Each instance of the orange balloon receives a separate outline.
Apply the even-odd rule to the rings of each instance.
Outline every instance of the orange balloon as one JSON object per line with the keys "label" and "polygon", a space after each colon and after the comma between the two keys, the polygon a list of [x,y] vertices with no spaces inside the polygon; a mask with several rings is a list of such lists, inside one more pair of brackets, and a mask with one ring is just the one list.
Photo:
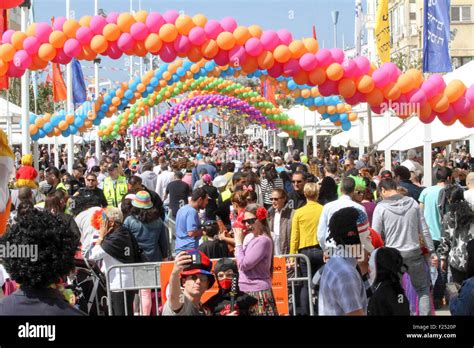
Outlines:
{"label": "orange balloon", "polygon": [[395,100],[399,98],[401,94],[401,90],[398,85],[397,83],[391,82],[386,86],[384,87],[383,92],[386,99],[391,100]]}
{"label": "orange balloon", "polygon": [[304,98],[309,98],[311,95],[311,91],[307,89],[303,89],[302,91],[301,89],[301,96]]}
{"label": "orange balloon", "polygon": [[9,44],[8,43],[0,45],[0,59],[4,61],[4,62],[8,62],[12,61],[16,52],[16,51],[12,44]]}
{"label": "orange balloon", "polygon": [[459,119],[462,124],[466,127],[470,128],[474,127],[474,110],[471,109],[471,110],[468,115],[464,116]]}
{"label": "orange balloon", "polygon": [[58,127],[54,127],[54,129],[52,133],[53,133],[53,136],[59,136],[61,135],[61,131]]}
{"label": "orange balloon", "polygon": [[218,35],[218,36],[216,40],[217,44],[221,49],[226,50],[230,50],[234,47],[236,42],[234,37],[232,33],[228,32],[223,32]]}
{"label": "orange balloon", "polygon": [[339,81],[338,88],[339,94],[345,98],[349,98],[353,96],[357,90],[355,82],[351,79],[349,78],[345,78]]}
{"label": "orange balloon", "polygon": [[121,31],[129,33],[130,31],[131,26],[136,22],[135,18],[129,13],[121,13],[117,19],[117,24]]}
{"label": "orange balloon", "polygon": [[207,17],[202,14],[196,14],[192,19],[193,23],[197,26],[204,28],[208,20],[207,21]]}
{"label": "orange balloon", "polygon": [[327,67],[326,73],[328,78],[333,81],[337,81],[341,79],[344,73],[344,71],[341,65],[337,63],[333,63]]}
{"label": "orange balloon", "polygon": [[209,39],[211,40],[208,40],[202,45],[201,50],[202,53],[205,59],[211,59],[216,56],[219,50],[219,48],[215,40]]}
{"label": "orange balloon", "polygon": [[263,32],[260,26],[256,25],[252,25],[248,27],[249,33],[250,33],[252,37],[259,38],[262,36]]}
{"label": "orange balloon", "polygon": [[331,105],[330,105],[328,106],[327,107],[327,113],[333,115],[331,114],[335,114],[337,110],[335,106]]}
{"label": "orange balloon", "polygon": [[241,65],[243,70],[247,73],[251,73],[257,70],[258,69],[258,65],[257,58],[255,57],[248,56],[245,60]]}
{"label": "orange balloon", "polygon": [[305,38],[304,40],[303,38],[303,43],[306,49],[309,53],[316,53],[318,50],[319,46],[317,40],[316,40],[313,38]]}
{"label": "orange balloon", "polygon": [[29,128],[30,135],[33,135],[37,133],[38,132],[38,128],[35,124],[31,124],[30,123]]}
{"label": "orange balloon", "polygon": [[188,35],[191,29],[196,26],[191,17],[187,15],[181,14],[176,20],[175,25],[178,31],[181,35]]}
{"label": "orange balloon", "polygon": [[41,45],[38,51],[38,55],[42,60],[47,62],[53,60],[56,55],[56,50],[52,44],[48,43],[45,43]]}
{"label": "orange balloon", "polygon": [[159,35],[161,39],[165,42],[172,42],[176,39],[178,35],[178,31],[174,25],[169,23],[167,23],[162,26],[159,31]]}
{"label": "orange balloon", "polygon": [[290,51],[293,59],[298,59],[306,53],[307,53],[306,48],[302,40],[295,40],[290,43],[289,48]]}
{"label": "orange balloon", "polygon": [[65,118],[67,123],[70,124],[74,123],[75,117],[73,114],[67,114]]}
{"label": "orange balloon", "polygon": [[242,46],[246,43],[246,41],[252,37],[252,36],[248,28],[244,26],[239,26],[234,30],[233,34],[235,39],[237,43],[238,44]]}
{"label": "orange balloon", "polygon": [[442,113],[448,110],[449,106],[449,100],[446,96],[442,94],[439,94],[431,98],[429,102],[433,110],[438,113]]}
{"label": "orange balloon", "polygon": [[63,25],[63,29],[64,35],[65,33],[68,38],[74,38],[76,37],[76,33],[77,31],[81,26],[78,21],[77,21],[74,19],[69,19],[65,21]]}
{"label": "orange balloon", "polygon": [[356,113],[352,112],[353,113],[349,113],[348,116],[348,120],[352,122],[356,121],[357,119],[358,118]]}
{"label": "orange balloon", "polygon": [[449,82],[444,91],[444,95],[448,98],[449,102],[452,103],[456,101],[462,96],[463,96],[466,90],[466,87],[462,81],[458,80],[451,80],[453,81]]}
{"label": "orange balloon", "polygon": [[37,24],[35,23],[31,23],[33,24],[29,25],[26,32],[27,36],[36,36],[36,28]]}
{"label": "orange balloon", "polygon": [[406,73],[405,73],[403,74],[402,74],[398,77],[397,84],[400,89],[402,93],[407,93],[411,91],[414,87],[415,85],[415,81],[411,76]]}
{"label": "orange balloon", "polygon": [[38,128],[42,128],[44,124],[46,121],[43,117],[39,117],[35,120],[35,124]]}
{"label": "orange balloon", "polygon": [[121,104],[121,98],[120,98],[116,96],[116,98],[115,96],[112,100],[112,105],[117,106]]}
{"label": "orange balloon", "polygon": [[18,31],[14,33],[11,38],[13,46],[16,50],[22,50],[23,48],[23,42],[27,37],[28,36],[24,33],[20,31]]}
{"label": "orange balloon", "polygon": [[301,85],[306,84],[307,84],[308,80],[309,80],[308,75],[304,70],[300,70],[299,72],[295,74],[293,78],[296,83]]}
{"label": "orange balloon", "polygon": [[100,54],[106,51],[108,47],[108,42],[106,38],[104,36],[100,35],[95,35],[92,39],[90,45],[90,46],[92,50],[93,51],[99,54]]}
{"label": "orange balloon", "polygon": [[135,13],[134,17],[136,21],[136,22],[140,22],[145,24],[148,16],[148,12],[143,10]]}
{"label": "orange balloon", "polygon": [[52,47],[57,48],[55,49],[61,48],[65,45],[64,44],[68,38],[65,33],[64,33],[61,31],[54,31],[50,34],[49,38],[49,42],[54,46]]}
{"label": "orange balloon", "polygon": [[113,113],[117,112],[117,107],[113,105],[112,104],[109,108],[109,112],[111,114],[106,116],[111,117]]}
{"label": "orange balloon", "polygon": [[374,88],[374,83],[371,77],[372,76],[364,75],[358,79],[356,84],[359,92],[366,94],[370,93]]}
{"label": "orange balloon", "polygon": [[319,85],[323,84],[326,80],[327,79],[326,72],[325,70],[319,67],[317,67],[317,68],[310,72],[309,75],[309,79],[311,83],[315,85]]}
{"label": "orange balloon", "polygon": [[372,106],[376,106],[380,105],[383,101],[384,100],[384,96],[381,90],[377,88],[374,88],[371,92],[367,94],[367,102]]}
{"label": "orange balloon", "polygon": [[136,41],[133,50],[136,56],[141,57],[145,57],[148,53],[148,51],[147,51],[144,43],[142,42]]}
{"label": "orange balloon", "polygon": [[121,34],[120,28],[116,24],[112,23],[108,23],[103,29],[103,35],[109,42],[116,41],[118,40]]}
{"label": "orange balloon", "polygon": [[[200,48],[196,46],[192,46],[190,50],[188,51],[187,55],[190,61],[195,63],[200,61],[203,57],[202,53]],[[198,65],[195,65],[196,73],[200,69]]]}
{"label": "orange balloon", "polygon": [[67,121],[63,120],[59,122],[58,127],[61,131],[63,131],[67,129],[69,125],[68,125]]}
{"label": "orange balloon", "polygon": [[313,87],[312,89],[311,87],[311,96],[314,97],[320,96],[320,95],[319,91],[317,87]]}
{"label": "orange balloon", "polygon": [[289,61],[290,60],[292,55],[290,49],[285,45],[280,45],[276,47],[273,53],[275,60],[280,63],[285,63]]}
{"label": "orange balloon", "polygon": [[30,66],[30,70],[38,70],[46,68],[48,64],[48,61],[45,61],[38,57],[38,55],[34,55],[32,58],[32,66]]}
{"label": "orange balloon", "polygon": [[423,75],[421,71],[417,69],[410,69],[405,73],[410,76],[411,76],[414,81],[414,88],[416,88],[420,87],[423,82]]}
{"label": "orange balloon", "polygon": [[93,60],[97,57],[97,53],[92,50],[90,46],[91,45],[83,45],[82,50],[82,54],[84,58],[84,59],[89,61]]}
{"label": "orange balloon", "polygon": [[82,27],[90,27],[90,22],[92,18],[92,16],[84,16],[80,18],[79,23]]}
{"label": "orange balloon", "polygon": [[162,45],[162,41],[158,34],[154,33],[152,33],[146,38],[145,42],[145,46],[146,50],[152,53],[156,53],[157,52],[161,49]]}
{"label": "orange balloon", "polygon": [[268,69],[273,66],[274,62],[274,59],[272,53],[268,51],[264,51],[258,56],[257,60],[258,64],[261,69]]}
{"label": "orange balloon", "polygon": [[426,120],[428,119],[432,112],[432,109],[430,103],[426,102],[420,107],[419,117],[421,121]]}
{"label": "orange balloon", "polygon": [[346,112],[346,108],[345,104],[341,103],[342,104],[337,104],[336,106],[336,110],[338,113],[342,113]]}

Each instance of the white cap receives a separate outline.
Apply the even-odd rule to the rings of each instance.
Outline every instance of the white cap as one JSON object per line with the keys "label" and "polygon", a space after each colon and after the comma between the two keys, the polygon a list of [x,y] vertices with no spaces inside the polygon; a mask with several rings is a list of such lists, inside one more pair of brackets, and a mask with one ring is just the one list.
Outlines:
{"label": "white cap", "polygon": [[223,175],[219,175],[218,177],[217,175],[213,181],[213,186],[217,188],[219,188],[223,187],[227,185],[228,181]]}

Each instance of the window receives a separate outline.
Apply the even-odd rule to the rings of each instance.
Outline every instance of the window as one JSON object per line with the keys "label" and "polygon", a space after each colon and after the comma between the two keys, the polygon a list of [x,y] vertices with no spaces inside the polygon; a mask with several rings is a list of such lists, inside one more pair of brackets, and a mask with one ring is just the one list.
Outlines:
{"label": "window", "polygon": [[451,9],[451,21],[454,22],[470,22],[471,20],[471,6],[452,6]]}
{"label": "window", "polygon": [[410,21],[416,21],[416,12],[410,12]]}

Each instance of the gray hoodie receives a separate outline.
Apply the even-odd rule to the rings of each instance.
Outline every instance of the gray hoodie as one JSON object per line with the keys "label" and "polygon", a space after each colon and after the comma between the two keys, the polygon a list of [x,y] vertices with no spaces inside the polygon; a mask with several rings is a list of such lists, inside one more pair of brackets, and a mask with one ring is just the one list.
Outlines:
{"label": "gray hoodie", "polygon": [[420,235],[423,238],[427,247],[431,251],[435,250],[429,230],[422,213],[417,203],[413,198],[400,195],[396,195],[383,200],[378,203],[373,213],[372,228],[380,234],[385,242],[385,246],[394,248],[400,251],[403,257],[415,256],[420,254]]}
{"label": "gray hoodie", "polygon": [[157,177],[156,173],[155,173],[152,171],[144,171],[140,176],[142,179],[142,183],[148,190],[153,191],[154,191],[156,187]]}

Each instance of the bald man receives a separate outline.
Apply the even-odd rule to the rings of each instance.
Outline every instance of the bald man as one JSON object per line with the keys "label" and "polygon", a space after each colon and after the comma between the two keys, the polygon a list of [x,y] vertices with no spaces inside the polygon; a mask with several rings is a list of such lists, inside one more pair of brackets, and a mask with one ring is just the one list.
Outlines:
{"label": "bald man", "polygon": [[474,208],[474,172],[470,172],[467,176],[466,179],[466,183],[468,190],[464,192],[464,197],[467,202]]}

